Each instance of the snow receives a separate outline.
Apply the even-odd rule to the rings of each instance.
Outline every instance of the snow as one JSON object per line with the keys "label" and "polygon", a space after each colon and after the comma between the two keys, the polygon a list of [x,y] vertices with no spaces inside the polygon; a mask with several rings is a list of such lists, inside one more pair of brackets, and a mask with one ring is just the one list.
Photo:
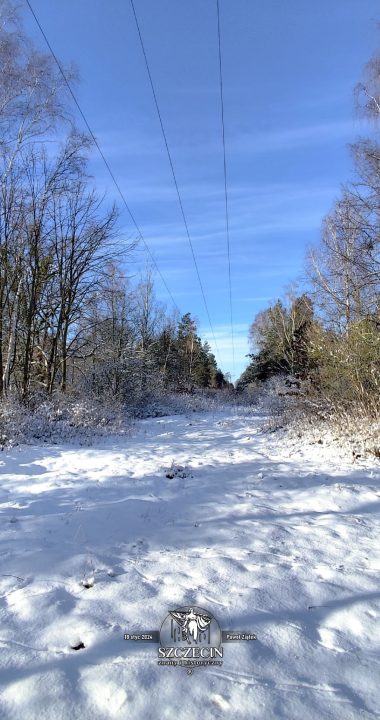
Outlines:
{"label": "snow", "polygon": [[[19,446],[0,453],[0,689],[0,715],[4,720],[66,718],[195,718],[351,719],[380,717],[380,545],[379,540],[380,468],[376,459],[355,461],[327,445],[307,444],[283,434],[263,432],[263,415],[234,409],[139,421],[128,436],[96,442],[96,447],[55,446]],[[189,676],[184,669],[157,666],[157,645],[124,642],[124,632],[159,629],[169,610],[188,605],[200,606],[213,613],[222,628],[256,633],[257,641],[225,644],[223,666],[197,669]]]}

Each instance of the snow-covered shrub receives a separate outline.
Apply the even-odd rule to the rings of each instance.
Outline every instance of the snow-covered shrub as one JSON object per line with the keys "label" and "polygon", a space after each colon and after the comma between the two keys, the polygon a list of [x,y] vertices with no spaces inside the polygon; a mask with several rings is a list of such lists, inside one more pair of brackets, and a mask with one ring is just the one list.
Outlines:
{"label": "snow-covered shrub", "polygon": [[126,417],[122,406],[113,404],[109,405],[93,398],[83,399],[70,398],[63,395],[56,395],[51,398],[39,397],[39,403],[35,397],[28,407],[22,404],[15,398],[11,398],[2,403],[0,411],[0,442],[3,447],[23,443],[48,442],[52,443],[69,442],[90,445],[93,439],[116,433],[123,433],[128,431],[130,427],[130,422]]}

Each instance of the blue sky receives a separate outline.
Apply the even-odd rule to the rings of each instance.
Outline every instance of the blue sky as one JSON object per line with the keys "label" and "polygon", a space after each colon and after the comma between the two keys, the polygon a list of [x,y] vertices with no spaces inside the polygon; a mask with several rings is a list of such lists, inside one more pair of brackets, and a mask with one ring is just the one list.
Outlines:
{"label": "blue sky", "polygon": [[[34,0],[33,5],[56,53],[64,63],[75,62],[82,80],[75,91],[181,312],[191,312],[199,321],[200,335],[209,341],[223,370],[238,377],[247,363],[247,331],[256,313],[278,297],[293,280],[303,277],[305,248],[318,240],[321,221],[339,193],[340,184],[350,177],[351,165],[347,145],[367,130],[354,115],[352,88],[361,77],[364,64],[379,45],[379,8],[377,0],[319,0],[318,4],[300,0],[220,0],[223,58],[227,163],[229,192],[232,293],[235,346],[235,367],[232,360],[225,219],[218,62],[216,0],[134,0],[138,15],[218,347],[215,348],[182,220],[129,1],[119,0]],[[102,163],[94,154],[91,165],[99,189],[106,189],[109,199],[119,199]],[[44,44],[29,13],[25,8],[25,27],[41,48]],[[141,249],[130,266],[130,275],[146,265],[146,253]],[[133,229],[126,212],[121,212],[120,227],[126,238]],[[171,301],[157,276],[157,295],[170,307]]]}

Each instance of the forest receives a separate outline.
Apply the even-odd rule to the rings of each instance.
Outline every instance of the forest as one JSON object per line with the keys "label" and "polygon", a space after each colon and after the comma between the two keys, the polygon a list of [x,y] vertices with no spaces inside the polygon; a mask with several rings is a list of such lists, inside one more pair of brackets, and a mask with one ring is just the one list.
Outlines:
{"label": "forest", "polygon": [[136,407],[168,393],[193,393],[196,389],[224,390],[253,399],[256,389],[270,387],[269,378],[284,377],[290,394],[297,397],[297,406],[325,417],[342,413],[378,418],[380,387],[380,151],[377,134],[380,111],[380,56],[376,53],[365,67],[362,81],[355,88],[355,113],[364,120],[368,134],[350,145],[353,171],[323,222],[319,244],[307,251],[305,278],[278,300],[255,316],[249,331],[251,350],[249,365],[234,386],[219,368],[209,345],[200,338],[196,320],[189,312],[181,316],[177,307],[171,312],[155,297],[155,268],[148,259],[145,272],[136,277],[133,258],[140,239],[120,232],[118,207],[98,192],[89,171],[89,159],[94,151],[94,138],[80,131],[74,121],[69,88],[78,81],[74,69],[60,67],[49,54],[37,51],[25,34],[13,4],[2,1],[0,107],[1,182],[0,187],[0,392],[3,402],[16,400],[32,409],[48,397],[95,398]]}
{"label": "forest", "polygon": [[177,309],[171,313],[155,297],[154,270],[148,262],[146,271],[137,277],[133,264],[137,240],[122,235],[118,225],[119,209],[98,193],[88,170],[88,160],[94,149],[93,137],[81,133],[75,125],[70,107],[70,96],[66,82],[75,83],[75,74],[68,68],[61,74],[52,57],[36,50],[23,32],[16,12],[10,3],[1,2],[0,60],[3,71],[0,82],[0,143],[1,165],[0,206],[0,392],[3,399],[12,397],[32,408],[44,398],[63,394],[78,397],[92,396],[136,405],[167,391],[191,392],[196,388],[226,388],[229,384],[219,369],[209,346],[199,338],[196,321],[188,312],[181,317]]}
{"label": "forest", "polygon": [[283,300],[278,300],[257,315],[250,326],[251,362],[238,381],[237,389],[252,387],[274,377],[283,376],[301,408],[319,416],[358,415],[374,419],[379,418],[380,408],[380,147],[378,140],[378,123],[380,119],[380,54],[375,54],[366,65],[363,80],[354,89],[356,115],[365,120],[369,134],[350,145],[354,176],[337,191],[337,200],[323,221],[319,245],[308,249],[301,292],[291,288]]}

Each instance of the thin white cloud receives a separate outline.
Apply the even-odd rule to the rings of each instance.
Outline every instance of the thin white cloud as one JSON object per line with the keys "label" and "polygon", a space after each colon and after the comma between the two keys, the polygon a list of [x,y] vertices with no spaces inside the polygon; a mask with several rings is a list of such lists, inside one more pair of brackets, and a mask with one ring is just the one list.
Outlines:
{"label": "thin white cloud", "polygon": [[231,139],[231,151],[249,153],[260,153],[294,149],[298,147],[317,145],[339,140],[343,142],[355,134],[354,123],[351,121],[333,121],[327,122],[288,128],[240,134]]}
{"label": "thin white cloud", "polygon": [[[368,123],[351,120],[332,120],[332,121],[287,127],[271,128],[264,130],[240,131],[233,134],[228,138],[228,150],[230,155],[235,153],[258,154],[284,151],[306,146],[311,147],[338,141],[343,143],[368,130]],[[162,156],[163,163],[167,161],[163,141],[158,128],[154,128],[149,124],[145,128],[129,127],[127,133],[123,130],[117,130],[98,133],[98,139],[107,158],[134,164],[133,171],[138,173],[139,167],[147,159]],[[199,156],[208,157],[212,154],[220,155],[220,140],[208,138],[207,142],[195,142],[190,133],[187,143],[182,137],[180,143],[172,141],[171,146],[171,151],[174,161],[180,158],[182,162],[186,156],[193,158],[195,152]]]}

